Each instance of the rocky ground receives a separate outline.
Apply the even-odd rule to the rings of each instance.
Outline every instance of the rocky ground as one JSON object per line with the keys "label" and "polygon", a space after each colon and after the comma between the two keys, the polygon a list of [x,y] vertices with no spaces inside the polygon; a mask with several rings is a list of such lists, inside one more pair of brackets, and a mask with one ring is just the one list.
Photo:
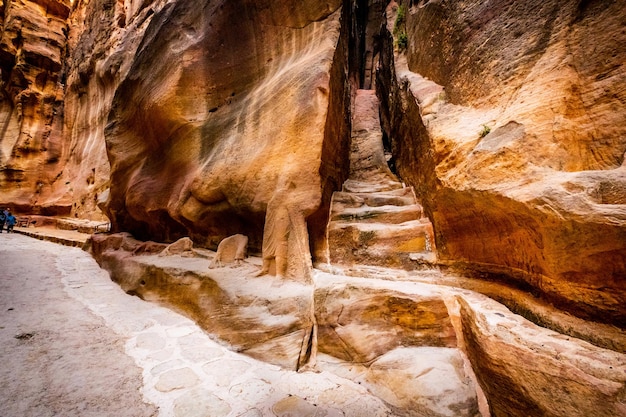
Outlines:
{"label": "rocky ground", "polygon": [[94,261],[89,254],[78,249],[40,241],[17,234],[1,234],[0,239],[0,343],[0,415],[4,417],[31,416],[207,416],[321,415],[384,416],[393,414],[382,402],[356,383],[326,372],[295,373],[233,352],[213,341],[194,323],[172,311],[125,294]]}
{"label": "rocky ground", "polygon": [[[273,277],[253,277],[260,268],[260,258],[247,258],[243,266],[209,269],[212,251],[197,250],[194,256],[135,255],[125,250],[103,250],[113,243],[125,241],[122,235],[93,235],[90,244],[98,261],[111,270],[116,284],[86,251],[17,234],[1,234],[0,239],[0,355],[0,417],[25,416],[247,416],[479,416],[575,415],[614,416],[623,414],[626,361],[622,331],[560,315],[556,310],[502,287],[482,287],[473,280],[466,280],[434,270],[411,272],[360,267],[343,271],[314,269],[312,285],[280,281]],[[18,227],[19,232],[67,244],[86,245],[73,231]],[[317,352],[317,362],[308,362],[299,373],[293,370],[305,343],[312,310],[317,321],[310,354]],[[531,315],[561,332],[539,327],[478,292],[493,294]],[[149,303],[127,293],[136,294],[153,301]],[[193,321],[173,311],[185,312]],[[585,343],[573,334],[596,344]]]}

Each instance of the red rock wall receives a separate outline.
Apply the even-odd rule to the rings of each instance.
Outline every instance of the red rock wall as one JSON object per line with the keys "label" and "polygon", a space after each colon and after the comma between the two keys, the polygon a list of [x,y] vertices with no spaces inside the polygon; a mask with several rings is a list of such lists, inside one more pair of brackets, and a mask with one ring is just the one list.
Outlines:
{"label": "red rock wall", "polygon": [[[331,194],[345,180],[350,113],[349,98],[355,87],[367,82],[370,70],[378,74],[374,81],[381,102],[384,130],[391,141],[399,176],[415,188],[435,229],[442,262],[468,270],[508,277],[577,314],[612,323],[624,323],[626,243],[626,118],[624,9],[622,1],[404,1],[407,51],[394,54],[392,34],[397,2],[387,8],[388,27],[370,40],[372,13],[379,15],[383,2],[364,3],[333,1],[250,1],[238,2],[144,1],[41,2],[3,2],[0,60],[3,92],[0,103],[0,203],[30,212],[103,218],[98,206],[105,210],[116,230],[127,230],[145,239],[170,240],[189,234],[199,244],[214,246],[226,234],[247,233],[252,251],[261,251],[264,236],[288,234],[287,244],[306,261],[310,245],[317,260],[324,258],[325,209]],[[383,59],[367,64],[366,51]]]}
{"label": "red rock wall", "polygon": [[[314,1],[299,4],[297,14],[290,3],[212,2],[199,11],[197,2],[181,1],[167,5],[152,17],[136,53],[116,92],[105,132],[108,157],[111,164],[111,192],[105,208],[116,230],[127,230],[143,238],[167,241],[187,234],[200,244],[214,246],[227,235],[243,233],[249,236],[251,248],[260,252],[267,215],[285,210],[289,212],[290,247],[302,254],[309,252],[305,218],[316,212],[321,204],[324,185],[319,172],[324,171],[324,182],[342,173],[337,158],[342,148],[327,142],[337,132],[347,131],[342,120],[328,116],[330,107],[344,106],[346,95],[342,81],[331,85],[331,73],[343,74],[343,59],[335,53],[339,41],[340,14],[338,1],[326,8]],[[330,93],[337,96],[337,103],[330,103]]]}
{"label": "red rock wall", "polygon": [[64,145],[62,133],[64,87],[62,77],[66,44],[67,20],[70,10],[69,1],[42,1],[36,2],[8,2],[2,4],[2,21],[0,43],[0,68],[2,75],[2,93],[0,97],[0,166],[0,205],[11,206],[15,210],[28,210],[37,205],[39,212],[46,214],[69,213],[71,202],[66,198],[51,198],[52,186],[63,167],[62,161],[68,150]]}
{"label": "red rock wall", "polygon": [[442,262],[503,279],[513,277],[520,285],[577,314],[600,321],[624,324],[626,293],[626,173],[624,165],[626,116],[624,83],[626,58],[623,2],[515,2],[503,0],[490,2],[403,2],[406,12],[405,27],[409,44],[405,52],[394,54],[391,35],[396,6],[389,7],[390,22],[382,37],[387,40],[383,66],[379,74],[379,94],[383,103],[384,126],[391,137],[400,175],[416,188],[435,227]]}

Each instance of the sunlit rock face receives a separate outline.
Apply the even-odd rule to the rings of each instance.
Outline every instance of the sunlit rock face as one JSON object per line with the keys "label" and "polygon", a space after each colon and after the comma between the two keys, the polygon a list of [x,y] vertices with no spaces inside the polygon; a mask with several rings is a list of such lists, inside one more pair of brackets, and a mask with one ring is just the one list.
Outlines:
{"label": "sunlit rock face", "polygon": [[[239,232],[250,236],[250,245],[258,251],[271,252],[284,241],[290,253],[309,253],[306,219],[320,208],[324,186],[335,174],[321,175],[324,163],[341,164],[341,152],[325,153],[325,131],[329,128],[329,97],[332,89],[330,77],[334,65],[341,65],[334,58],[340,35],[340,2],[298,2],[297,8],[288,2],[205,2],[180,1],[169,4],[152,17],[129,71],[117,90],[104,134],[111,168],[111,192],[104,208],[117,229],[130,231],[141,237],[165,240],[188,234],[199,244],[216,245],[222,238]],[[290,259],[302,262],[300,256]]]}
{"label": "sunlit rock face", "polygon": [[[188,234],[201,244],[216,245],[222,237],[241,232],[250,236],[252,249],[261,251],[264,227],[270,235],[293,233],[289,247],[299,246],[299,254],[308,253],[307,222],[314,233],[313,245],[322,245],[324,223],[328,214],[318,208],[345,179],[349,131],[344,109],[349,107],[346,36],[340,37],[341,2],[208,2],[204,5],[184,1],[122,2],[107,1],[78,2],[58,9],[31,4],[8,3],[2,42],[5,120],[2,139],[3,189],[12,191],[1,199],[16,205],[22,200],[24,213],[52,204],[63,208],[51,214],[71,214],[77,217],[100,217],[98,205],[109,215],[114,226],[154,240],[171,240]],[[31,93],[44,81],[56,88],[43,99]],[[39,42],[48,48],[26,48]],[[19,59],[30,59],[29,66],[21,65]],[[273,233],[274,223],[286,223]],[[24,15],[17,20],[11,17],[19,12]],[[50,127],[53,114],[58,125]],[[51,107],[60,105],[56,114]]]}
{"label": "sunlit rock face", "polygon": [[67,199],[51,198],[53,184],[63,167],[62,161],[67,151],[62,138],[62,105],[64,89],[61,77],[66,44],[67,20],[70,10],[69,1],[45,0],[34,2],[8,1],[0,5],[1,32],[0,41],[0,68],[2,79],[0,98],[0,190],[0,205],[10,203],[14,209],[32,211],[33,206],[38,206],[38,211],[44,214],[54,214],[69,213],[71,202]]}
{"label": "sunlit rock face", "polygon": [[579,1],[530,1],[461,2],[429,1],[404,2],[405,20],[395,32],[407,34],[407,50],[393,56],[392,34],[399,5],[392,2],[388,8],[388,24],[383,37],[387,42],[378,79],[385,128],[392,141],[398,170],[402,178],[414,186],[436,231],[436,242],[441,260],[459,267],[512,277],[561,307],[582,316],[611,323],[625,323],[626,286],[626,169],[623,165],[626,148],[626,67],[624,8],[620,2]]}

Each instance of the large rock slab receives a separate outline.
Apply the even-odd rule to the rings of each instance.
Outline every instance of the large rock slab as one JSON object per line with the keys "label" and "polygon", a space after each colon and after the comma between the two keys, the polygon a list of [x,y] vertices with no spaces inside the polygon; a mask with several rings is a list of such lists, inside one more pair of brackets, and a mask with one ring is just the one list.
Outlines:
{"label": "large rock slab", "polygon": [[313,296],[311,287],[294,282],[283,282],[272,276],[254,277],[260,266],[247,262],[239,268],[209,268],[210,263],[208,257],[184,257],[179,255],[161,256],[149,253],[139,256],[132,255],[143,243],[123,234],[110,236],[94,235],[92,239],[92,249],[100,265],[109,271],[113,280],[125,291],[148,301],[159,303],[184,314],[192,319],[208,332],[216,336],[236,350],[265,361],[295,370],[306,362],[306,351],[301,358],[301,351],[309,339],[313,324],[311,313]]}
{"label": "large rock slab", "polygon": [[477,377],[488,400],[492,416],[524,416],[533,415],[556,416],[588,415],[599,416],[616,416],[626,414],[626,355],[597,347],[585,342],[547,330],[511,314],[505,308],[491,300],[459,297],[460,313],[466,349]]}
{"label": "large rock slab", "polygon": [[481,415],[479,410],[475,383],[465,370],[462,355],[458,349],[430,347],[399,347],[381,356],[367,366],[353,363],[340,362],[335,358],[325,355],[318,356],[318,367],[356,381],[385,402],[401,416],[423,416],[476,417]]}
{"label": "large rock slab", "polygon": [[318,272],[315,276],[315,314],[317,322],[317,331],[318,351],[346,361],[361,363],[369,362],[399,346],[420,346],[457,347],[456,335],[445,303],[441,295],[434,287],[423,284],[416,284],[408,287],[364,279],[344,277],[341,279],[332,275]]}
{"label": "large rock slab", "polygon": [[[268,264],[276,261],[278,251],[279,272],[304,279],[310,267],[307,223],[326,224],[331,193],[344,181],[348,165],[349,121],[343,115],[349,104],[347,30],[340,36],[341,1],[285,1],[205,2],[179,1],[113,2],[105,0],[74,3],[40,0],[40,4],[12,2],[2,6],[5,18],[0,46],[5,91],[0,108],[3,115],[0,181],[5,191],[0,202],[24,211],[102,219],[101,208],[112,221],[113,230],[129,231],[145,240],[173,241],[187,235],[203,246],[214,247],[226,236],[242,233],[250,237],[251,249],[265,252]],[[323,230],[313,237],[313,248],[322,245]]]}
{"label": "large rock slab", "polygon": [[455,328],[444,295],[446,291],[439,287],[425,284],[388,282],[374,279],[342,277],[317,271],[314,277],[315,291],[315,313],[317,328],[317,367],[351,379],[365,386],[401,415],[412,416],[479,416],[479,403],[474,377],[462,352]]}

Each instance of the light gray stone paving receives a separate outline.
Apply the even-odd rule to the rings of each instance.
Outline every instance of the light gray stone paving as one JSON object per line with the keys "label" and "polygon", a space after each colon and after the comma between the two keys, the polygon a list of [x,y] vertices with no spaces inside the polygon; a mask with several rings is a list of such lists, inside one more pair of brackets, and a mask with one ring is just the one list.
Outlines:
{"label": "light gray stone paving", "polygon": [[107,326],[125,340],[126,352],[143,371],[143,395],[146,401],[157,405],[161,417],[225,416],[242,417],[273,416],[335,416],[371,417],[393,416],[392,411],[378,398],[356,383],[327,372],[312,372],[298,373],[267,364],[234,352],[214,341],[190,320],[172,311],[124,293],[88,254],[76,248],[69,248],[42,242],[56,257],[56,267],[61,273],[67,294],[80,302],[105,321]]}

